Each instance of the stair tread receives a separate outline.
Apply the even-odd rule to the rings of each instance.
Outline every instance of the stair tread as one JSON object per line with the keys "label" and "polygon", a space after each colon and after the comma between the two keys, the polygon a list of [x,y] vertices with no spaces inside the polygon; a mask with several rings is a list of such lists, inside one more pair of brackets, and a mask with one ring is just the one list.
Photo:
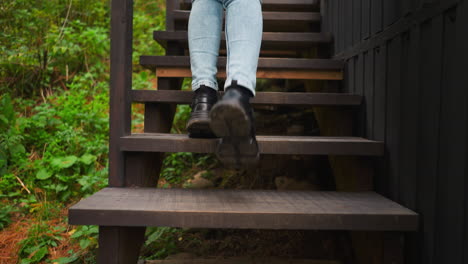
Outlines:
{"label": "stair tread", "polygon": [[[379,156],[383,155],[384,149],[384,143],[357,137],[326,137],[316,136],[268,136],[259,135],[257,139],[259,146],[260,153],[265,154],[286,154],[309,155],[348,155],[371,156]],[[137,133],[127,136],[121,137],[120,140],[121,151],[128,151],[161,152],[184,152],[207,153],[214,153],[219,139],[191,138],[184,134],[148,133]]]}
{"label": "stair tread", "polygon": [[244,257],[240,257],[222,258],[218,257],[208,258],[187,258],[180,259],[176,258],[172,259],[169,258],[164,260],[147,260],[138,264],[340,264],[343,262],[332,260],[302,259],[290,258],[268,257]]}
{"label": "stair tread", "polygon": [[[254,105],[307,105],[324,106],[328,105],[345,106],[359,106],[362,101],[362,96],[358,95],[337,93],[310,93],[288,92],[258,92],[256,96],[250,101]],[[157,102],[166,103],[189,104],[191,103],[194,93],[191,91],[156,90],[155,90],[132,90],[132,102]]]}
{"label": "stair tread", "polygon": [[[330,70],[341,71],[343,68],[344,62],[340,60],[326,59],[315,59],[293,58],[259,58],[258,65],[258,69],[270,69],[293,70]],[[140,56],[140,64],[147,68],[153,69],[157,67],[190,67],[190,56]],[[223,55],[218,58],[217,66],[220,68],[225,68],[227,60]]]}
{"label": "stair tread", "polygon": [[[282,49],[293,50],[301,48],[303,49],[312,47],[315,44],[331,43],[332,39],[331,35],[327,33],[309,33],[287,32],[264,32],[262,39],[262,50],[269,49]],[[188,48],[188,35],[187,31],[153,31],[153,38],[165,48],[167,48],[167,41],[173,41],[183,43],[184,48]],[[222,41],[221,48],[225,48],[225,35],[222,31],[221,36]]]}
{"label": "stair tread", "polygon": [[[320,4],[320,0],[262,0],[262,8],[269,8],[277,6],[280,7],[284,6],[293,7],[297,6],[298,7],[316,7]],[[181,2],[186,5],[191,5],[192,0],[182,0]]]}
{"label": "stair tread", "polygon": [[290,191],[255,190],[215,190],[136,188],[106,188],[72,206],[69,210],[69,222],[73,225],[140,226],[160,226],[210,228],[250,228],[273,229],[313,229],[344,230],[417,230],[417,214],[408,209],[373,192],[350,193],[344,192]]}
{"label": "stair tread", "polygon": [[[297,21],[310,22],[321,22],[321,16],[319,12],[290,12],[268,11],[264,11],[262,13],[263,23],[267,23],[270,21],[292,21],[299,22]],[[174,10],[173,15],[174,19],[179,20],[183,20],[188,21],[190,14],[190,10]]]}
{"label": "stair tread", "polygon": [[[315,5],[319,3],[319,1],[317,0],[262,0],[262,4],[269,4],[267,5],[275,4],[284,5],[282,4],[293,5]],[[183,2],[190,5],[192,0],[182,0]]]}

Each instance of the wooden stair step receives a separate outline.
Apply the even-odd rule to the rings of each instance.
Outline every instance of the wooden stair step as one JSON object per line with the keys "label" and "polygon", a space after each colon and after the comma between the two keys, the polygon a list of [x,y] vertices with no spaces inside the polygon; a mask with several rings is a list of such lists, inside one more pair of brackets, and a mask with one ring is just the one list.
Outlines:
{"label": "wooden stair step", "polygon": [[[360,106],[362,101],[362,96],[350,94],[332,93],[307,93],[285,92],[258,92],[256,96],[250,100],[253,105],[285,105],[308,106],[312,105],[317,106]],[[194,95],[192,91],[157,90],[132,90],[131,94],[132,98],[132,102],[144,103],[149,102],[165,103],[184,104],[190,104]],[[221,97],[224,92],[220,92]]]}
{"label": "wooden stair step", "polygon": [[[317,44],[327,44],[331,43],[332,39],[331,35],[326,33],[308,33],[286,32],[264,32],[262,39],[262,50],[287,50],[308,49]],[[187,31],[153,31],[153,38],[165,48],[167,48],[167,42],[171,41],[181,43],[184,48],[188,49],[188,35]],[[224,31],[221,34],[222,43],[221,41],[221,50],[226,48]]]}
{"label": "wooden stair step", "polygon": [[[270,11],[266,11],[262,12],[263,20],[263,29],[265,32],[270,31],[301,31],[307,28],[311,25],[319,25],[321,20],[321,16],[319,12],[285,12],[282,10],[284,12]],[[188,22],[190,14],[190,10],[174,10],[172,13],[173,18],[178,25],[179,30],[183,29],[187,30],[188,26]]]}
{"label": "wooden stair step", "polygon": [[[297,23],[300,22],[317,23],[321,21],[321,14],[318,12],[289,12],[267,11],[263,11],[262,14],[264,24],[272,21],[279,22],[277,21],[284,22],[293,22]],[[180,21],[184,21],[188,22],[190,15],[190,10],[174,10],[172,14],[174,19]]]}
{"label": "wooden stair step", "polygon": [[[274,79],[305,79],[328,80],[343,80],[343,70],[344,62],[340,60],[324,59],[281,58],[264,58],[260,57],[258,63],[257,78]],[[190,64],[190,56],[140,56],[140,64],[149,69],[156,70],[157,77],[191,77]],[[217,66],[219,70],[217,76],[225,79],[226,75],[225,69],[227,60],[225,57],[219,56]]]}
{"label": "wooden stair step", "polygon": [[341,262],[333,260],[326,260],[304,259],[279,258],[273,257],[233,257],[231,258],[206,258],[202,259],[198,258],[188,259],[176,259],[154,260],[149,260],[143,261],[138,264],[341,264]]}
{"label": "wooden stair step", "polygon": [[[258,68],[263,69],[306,70],[330,70],[341,71],[344,66],[344,62],[340,60],[326,59],[316,59],[294,58],[259,58]],[[190,67],[190,56],[140,56],[140,64],[145,67],[152,69],[159,67]],[[219,56],[217,66],[224,69],[228,58]]]}
{"label": "wooden stair step", "polygon": [[[285,154],[308,155],[345,155],[368,156],[382,156],[384,152],[384,143],[357,137],[324,137],[302,136],[257,136],[260,153],[265,154]],[[184,134],[148,133],[137,133],[127,136],[121,137],[119,144],[121,147],[121,151],[146,152],[184,152],[207,153],[214,153],[219,139],[190,138]]]}
{"label": "wooden stair step", "polygon": [[256,229],[325,230],[370,230],[393,231],[415,231],[419,223],[417,214],[408,209],[373,192],[331,192],[252,190],[224,190],[214,189],[208,190],[180,189],[132,188],[106,188],[89,197],[69,208],[69,224],[77,225],[124,226],[163,226],[189,228],[223,228]]}
{"label": "wooden stair step", "polygon": [[[304,10],[314,9],[318,8],[320,4],[320,0],[262,0],[262,9],[265,10]],[[181,7],[187,9],[189,9],[191,5],[191,0],[182,0],[181,3],[182,3]]]}

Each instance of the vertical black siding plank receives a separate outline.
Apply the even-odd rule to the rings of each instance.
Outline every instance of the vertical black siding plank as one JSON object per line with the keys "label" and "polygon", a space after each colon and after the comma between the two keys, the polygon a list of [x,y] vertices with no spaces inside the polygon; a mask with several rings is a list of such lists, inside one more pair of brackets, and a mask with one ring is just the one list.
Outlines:
{"label": "vertical black siding plank", "polygon": [[372,0],[371,5],[371,11],[372,9],[371,16],[371,35],[373,35],[381,31],[382,30],[383,6],[382,0]]}
{"label": "vertical black siding plank", "polygon": [[338,33],[338,27],[339,23],[338,12],[338,0],[331,0],[332,6],[332,12],[331,16],[333,17],[329,18],[334,22],[332,22],[333,24],[332,33],[334,38],[333,45],[334,49],[333,50],[333,54],[336,54],[336,52],[338,49],[338,39],[337,41]]}
{"label": "vertical black siding plank", "polygon": [[[385,135],[386,99],[386,76],[387,48],[385,44],[375,50],[374,60],[375,70],[374,95],[374,140],[385,141]],[[387,194],[387,189],[388,187],[386,183],[385,174],[386,174],[384,166],[381,164],[377,164],[378,172],[375,182],[376,187],[377,191],[383,194]]]}
{"label": "vertical black siding plank", "polygon": [[385,123],[386,101],[386,58],[387,48],[385,44],[375,50],[375,58],[374,56],[375,64],[374,62],[375,68],[374,100],[374,115],[374,139],[384,141],[385,139]]}
{"label": "vertical black siding plank", "polygon": [[351,57],[347,62],[347,70],[345,80],[345,91],[349,93],[354,93],[355,91],[355,57]]}
{"label": "vertical black siding plank", "polygon": [[364,54],[362,53],[355,57],[355,93],[361,95],[365,94],[364,93],[364,84],[363,86],[364,80]]}
{"label": "vertical black siding plank", "polygon": [[420,124],[421,128],[420,141],[419,166],[418,181],[419,185],[418,198],[418,206],[422,219],[423,250],[421,259],[422,263],[434,263],[434,253],[436,249],[434,240],[435,220],[435,206],[437,194],[437,167],[439,155],[438,143],[439,135],[440,105],[440,101],[442,50],[443,17],[439,15],[427,23],[423,24],[421,30],[421,60],[420,83],[422,88],[420,95],[421,100],[420,109]]}
{"label": "vertical black siding plank", "polygon": [[437,185],[438,191],[436,227],[436,240],[438,244],[435,253],[435,263],[462,263],[463,257],[464,194],[464,186],[466,146],[466,136],[467,132],[466,116],[466,112],[459,109],[465,109],[466,97],[461,95],[466,94],[467,86],[465,83],[465,89],[460,89],[459,83],[456,83],[456,63],[458,59],[456,51],[456,14],[454,9],[445,14],[444,21],[444,36],[443,67],[440,122],[439,149],[440,151],[438,181]]}
{"label": "vertical black siding plank", "polygon": [[[351,47],[353,43],[353,0],[344,0],[345,2],[343,14],[344,22],[345,22],[344,27],[345,33],[344,31],[345,37],[345,42],[344,49]],[[359,0],[354,0],[354,1],[358,1]]]}
{"label": "vertical black siding plank", "polygon": [[[355,94],[364,95],[364,54],[360,53],[357,57],[356,55],[355,70]],[[356,127],[356,131],[357,130],[355,134],[359,136],[364,136],[365,127],[364,118],[364,109],[362,106],[359,110],[358,115],[358,123]]]}
{"label": "vertical black siding plank", "polygon": [[396,21],[397,17],[398,0],[384,0],[383,15],[383,27],[385,28],[387,27]]}
{"label": "vertical black siding plank", "polygon": [[339,27],[338,38],[337,36],[339,43],[338,49],[337,51],[338,53],[344,50],[346,39],[345,34],[345,25],[346,21],[344,9],[345,3],[346,0],[339,0],[339,14],[337,18],[335,18],[339,20]]}
{"label": "vertical black siding plank", "polygon": [[329,23],[328,9],[329,2],[328,1],[320,0],[320,5],[321,23],[321,32],[327,32],[329,27]]}
{"label": "vertical black siding plank", "polygon": [[366,53],[365,58],[365,79],[364,83],[365,99],[364,105],[365,111],[365,115],[366,131],[365,136],[368,138],[374,138],[373,127],[374,129],[374,69],[374,52],[375,51],[371,50]]}
{"label": "vertical black siding plank", "polygon": [[413,6],[412,4],[414,0],[401,0],[401,16],[405,16],[410,13],[411,13]]}
{"label": "vertical black siding plank", "polygon": [[402,70],[402,78],[401,115],[401,143],[400,166],[401,170],[400,175],[401,179],[400,184],[401,193],[400,200],[404,205],[416,211],[416,196],[417,184],[416,180],[417,170],[417,164],[416,160],[418,145],[419,124],[418,120],[419,116],[420,92],[419,80],[420,54],[420,29],[418,24],[412,28],[407,36],[404,40],[404,49],[407,53],[407,57],[403,57]]}
{"label": "vertical black siding plank", "polygon": [[[458,5],[457,14],[457,26],[456,24],[457,32],[457,42],[456,53],[458,56],[457,64],[455,71],[457,75],[455,85],[458,87],[468,87],[468,74],[466,74],[466,70],[468,67],[468,45],[468,23],[468,2],[465,0]],[[468,191],[468,130],[466,126],[468,123],[468,89],[463,89],[464,92],[459,95],[464,98],[465,109],[461,110],[465,112],[465,121],[463,122],[465,125],[465,149],[464,153],[465,157],[465,182],[463,186]],[[463,264],[468,264],[468,200],[468,192],[465,191],[464,203],[464,229]]]}
{"label": "vertical black siding plank", "polygon": [[398,157],[399,153],[400,127],[400,110],[401,66],[402,51],[401,36],[399,35],[388,43],[387,83],[386,112],[386,145],[388,152],[387,161],[388,163],[387,170],[389,177],[389,186],[391,198],[398,201],[399,199],[399,184],[398,180],[399,172],[399,162]]}
{"label": "vertical black siding plank", "polygon": [[361,15],[362,6],[361,4],[362,0],[353,0],[353,27],[353,45],[354,45],[358,44],[361,40],[361,19],[362,13]]}
{"label": "vertical black siding plank", "polygon": [[[401,149],[399,157],[400,163],[400,201],[404,206],[417,211],[416,204],[418,188],[417,176],[418,170],[417,164],[419,129],[419,103],[420,97],[419,74],[420,60],[419,56],[420,46],[420,34],[419,25],[415,25],[404,38],[403,46],[404,54],[408,55],[403,57],[402,74],[401,119],[401,138],[400,142]],[[417,234],[408,234],[406,241],[406,263],[419,263],[419,240]]]}
{"label": "vertical black siding plank", "polygon": [[362,0],[362,8],[361,23],[362,27],[361,32],[361,39],[365,39],[369,38],[370,33],[371,21],[371,0]]}
{"label": "vertical black siding plank", "polygon": [[327,29],[326,27],[327,32],[332,33],[333,33],[333,21],[335,21],[331,18],[333,18],[332,12],[333,14],[333,7],[334,1],[330,0],[327,4],[327,11],[325,15],[326,15],[327,25]]}

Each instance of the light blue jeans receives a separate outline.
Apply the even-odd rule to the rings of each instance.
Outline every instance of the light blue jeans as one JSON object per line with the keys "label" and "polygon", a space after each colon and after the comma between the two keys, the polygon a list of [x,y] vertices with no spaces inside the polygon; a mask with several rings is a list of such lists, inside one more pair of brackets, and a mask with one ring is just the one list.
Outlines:
{"label": "light blue jeans", "polygon": [[189,46],[192,76],[192,89],[196,90],[202,85],[208,86],[218,91],[218,84],[216,79],[217,67],[217,60],[219,52],[222,27],[223,9],[226,9],[226,18],[225,29],[227,52],[227,63],[226,67],[227,77],[224,87],[225,88],[231,85],[232,80],[237,80],[238,84],[247,88],[255,95],[257,65],[260,51],[263,27],[263,23],[261,5],[261,0],[192,0],[192,7],[189,20],[188,29]]}

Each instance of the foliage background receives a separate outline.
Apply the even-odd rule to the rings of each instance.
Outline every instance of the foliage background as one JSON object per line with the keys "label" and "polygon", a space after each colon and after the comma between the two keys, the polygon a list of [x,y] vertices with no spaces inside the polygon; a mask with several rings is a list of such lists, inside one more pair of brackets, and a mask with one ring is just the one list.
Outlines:
{"label": "foliage background", "polygon": [[[109,72],[109,14],[110,8],[108,0],[49,0],[45,1],[29,0],[0,1],[0,100],[0,263],[94,263],[98,227],[73,227],[66,224],[66,207],[82,198],[92,194],[107,185]],[[165,0],[146,1],[135,0],[134,23],[134,89],[152,89],[152,74],[138,66],[138,57],[143,54],[163,54],[163,49],[152,40],[152,31],[165,29]],[[148,257],[163,257],[175,250],[170,242],[183,232],[173,229],[149,229],[147,247]],[[166,158],[163,179],[167,175],[167,182],[177,184],[181,182],[179,176],[201,163],[187,152]],[[189,110],[183,107],[178,110],[175,129],[181,131]],[[142,107],[134,106],[134,129],[141,127]]]}

